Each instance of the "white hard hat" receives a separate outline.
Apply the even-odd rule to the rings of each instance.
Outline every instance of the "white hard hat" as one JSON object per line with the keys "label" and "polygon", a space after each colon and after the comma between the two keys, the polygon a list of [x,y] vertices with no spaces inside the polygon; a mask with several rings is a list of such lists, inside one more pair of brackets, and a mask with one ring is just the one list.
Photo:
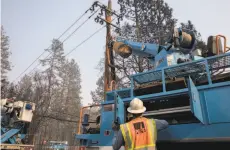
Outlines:
{"label": "white hard hat", "polygon": [[146,111],[146,107],[143,106],[143,102],[139,99],[138,98],[134,98],[130,103],[130,105],[127,109],[128,112],[134,114],[138,114],[142,113]]}

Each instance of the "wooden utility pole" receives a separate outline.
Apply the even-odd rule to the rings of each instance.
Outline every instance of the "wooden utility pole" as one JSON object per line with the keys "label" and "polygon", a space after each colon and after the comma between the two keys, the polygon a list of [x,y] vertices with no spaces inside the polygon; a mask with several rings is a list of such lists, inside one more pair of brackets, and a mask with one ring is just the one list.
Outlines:
{"label": "wooden utility pole", "polygon": [[[111,13],[109,11],[105,11],[105,17],[107,24],[106,29],[107,27],[106,36],[106,42],[105,59],[105,63],[104,80],[104,101],[106,98],[106,92],[109,91],[109,88],[111,80],[111,71],[109,69],[109,64],[111,64],[111,60],[113,61],[113,59],[111,59],[111,56],[114,57],[111,54],[111,53],[110,49],[108,45],[109,41],[111,38]],[[111,0],[108,0],[108,5],[107,9],[111,11],[112,9],[112,4]]]}

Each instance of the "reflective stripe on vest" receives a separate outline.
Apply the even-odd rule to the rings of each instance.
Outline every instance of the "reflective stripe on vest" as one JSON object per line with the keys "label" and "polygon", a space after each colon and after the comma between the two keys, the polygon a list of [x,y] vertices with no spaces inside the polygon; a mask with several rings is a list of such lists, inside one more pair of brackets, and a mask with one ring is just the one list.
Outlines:
{"label": "reflective stripe on vest", "polygon": [[120,127],[125,143],[125,146],[126,150],[134,150],[132,149],[139,150],[145,150],[143,149],[150,150],[155,150],[155,144],[157,135],[156,124],[154,120],[153,119],[149,119],[142,117],[141,117],[133,120],[128,123],[124,124],[123,123]]}

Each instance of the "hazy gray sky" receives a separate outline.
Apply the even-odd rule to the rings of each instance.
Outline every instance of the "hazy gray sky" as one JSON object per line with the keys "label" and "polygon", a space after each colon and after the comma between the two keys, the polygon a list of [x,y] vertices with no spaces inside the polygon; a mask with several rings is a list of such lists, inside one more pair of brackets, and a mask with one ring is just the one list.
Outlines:
{"label": "hazy gray sky", "polygon": [[[27,68],[29,64],[33,62],[51,43],[52,39],[56,38],[84,12],[90,7],[94,0],[86,0],[82,1],[76,0],[15,0],[2,0],[1,9],[1,22],[10,38],[10,49],[12,53],[11,60],[14,66],[11,72],[8,74],[11,81],[15,79],[21,72]],[[229,0],[179,0],[164,0],[174,9],[173,14],[180,22],[186,22],[187,20],[191,20],[199,32],[201,32],[203,38],[206,42],[208,36],[211,35],[222,34],[230,38],[230,29],[229,31],[230,23],[229,18],[230,12],[229,8],[230,4]],[[98,62],[103,55],[105,40],[105,28],[103,30],[73,52],[67,58],[74,58],[77,62],[81,70],[82,84],[82,95],[84,104],[91,102],[90,91],[96,88],[96,81],[98,78],[98,72],[95,68]],[[91,19],[64,44],[64,48],[66,53],[76,46],[96,30],[102,26],[96,23]],[[70,33],[90,15],[88,14],[72,28],[69,32]],[[112,0],[114,10],[120,9],[117,4],[117,0]],[[27,72],[30,72],[37,64],[36,62]],[[99,0],[105,4],[106,4],[108,0]],[[49,53],[45,53],[42,58],[46,57]],[[62,39],[69,35],[67,34]],[[227,45],[230,45],[229,40]]]}

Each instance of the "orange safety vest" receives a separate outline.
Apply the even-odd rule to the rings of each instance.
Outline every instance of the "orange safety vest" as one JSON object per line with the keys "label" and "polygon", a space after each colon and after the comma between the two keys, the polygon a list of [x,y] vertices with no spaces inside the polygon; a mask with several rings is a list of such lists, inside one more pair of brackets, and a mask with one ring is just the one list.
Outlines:
{"label": "orange safety vest", "polygon": [[125,149],[128,150],[143,150],[141,149],[150,150],[155,150],[155,146],[157,135],[156,124],[154,120],[152,119],[148,119],[143,117],[139,117],[125,124],[120,125],[120,127],[122,134],[124,138],[125,144]]}

